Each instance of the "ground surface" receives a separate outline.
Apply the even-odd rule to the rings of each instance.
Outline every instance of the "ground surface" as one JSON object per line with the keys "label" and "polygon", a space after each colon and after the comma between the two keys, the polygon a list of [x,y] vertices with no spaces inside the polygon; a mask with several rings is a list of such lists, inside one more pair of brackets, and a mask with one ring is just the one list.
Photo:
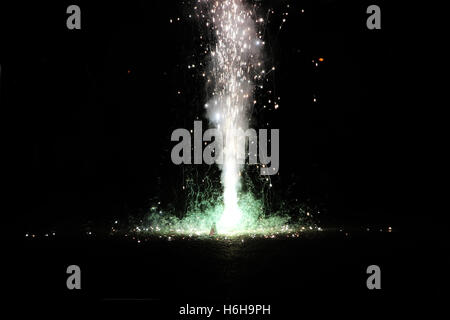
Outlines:
{"label": "ground surface", "polygon": [[[72,238],[59,237],[23,240],[24,251],[14,257],[20,276],[14,279],[16,297],[26,301],[47,303],[57,301],[83,303],[87,302],[101,305],[137,303],[163,315],[158,318],[175,318],[179,307],[188,303],[207,304],[240,303],[271,304],[275,318],[296,314],[302,310],[337,303],[344,311],[356,304],[374,306],[378,309],[405,301],[421,301],[422,297],[442,299],[447,288],[442,282],[448,271],[448,245],[436,237],[432,248],[412,232],[390,232],[375,230],[327,230],[302,235],[298,238],[252,239],[223,241],[199,239],[171,240],[155,238],[140,242],[111,238],[99,239],[94,237]],[[82,272],[82,290],[75,292],[66,289],[66,267],[72,264],[80,265]],[[373,264],[379,265],[382,272],[382,291],[369,291],[366,286],[366,267]]]}

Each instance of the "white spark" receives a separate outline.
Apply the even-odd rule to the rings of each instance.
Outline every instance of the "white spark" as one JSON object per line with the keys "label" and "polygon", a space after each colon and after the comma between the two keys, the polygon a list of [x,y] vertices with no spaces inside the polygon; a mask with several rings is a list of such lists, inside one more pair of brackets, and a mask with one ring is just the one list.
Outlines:
{"label": "white spark", "polygon": [[254,85],[251,80],[257,73],[253,66],[262,66],[259,60],[261,44],[265,43],[259,39],[256,22],[264,22],[262,18],[257,19],[251,10],[246,8],[243,0],[225,0],[223,1],[207,1],[209,16],[209,21],[213,23],[209,27],[214,35],[215,45],[211,52],[210,57],[211,76],[215,85],[212,102],[208,104],[207,113],[209,119],[221,129],[224,138],[222,176],[222,182],[224,189],[224,211],[218,225],[218,230],[227,231],[233,229],[238,225],[242,217],[242,213],[238,205],[238,194],[240,187],[240,165],[238,161],[238,142],[235,138],[240,130],[245,130],[248,125],[248,106],[253,102],[253,95]]}

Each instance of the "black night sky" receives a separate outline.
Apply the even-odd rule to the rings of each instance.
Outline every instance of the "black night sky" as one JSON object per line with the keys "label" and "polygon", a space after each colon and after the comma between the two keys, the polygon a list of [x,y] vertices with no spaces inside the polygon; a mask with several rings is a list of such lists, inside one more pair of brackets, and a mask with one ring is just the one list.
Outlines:
{"label": "black night sky", "polygon": [[[72,32],[65,27],[65,16],[58,15],[66,3],[31,6],[14,25],[17,35],[11,41],[15,49],[11,64],[4,66],[3,71],[8,80],[3,85],[4,100],[22,117],[16,132],[27,142],[19,147],[28,155],[25,167],[26,179],[24,195],[32,206],[22,213],[27,224],[51,224],[69,219],[94,220],[99,217],[123,217],[140,208],[145,208],[148,199],[157,196],[168,202],[178,197],[181,189],[181,170],[170,162],[170,133],[177,127],[191,128],[197,116],[203,117],[204,86],[185,66],[197,58],[191,56],[198,51],[193,36],[199,34],[198,24],[187,17],[187,5],[137,1],[128,3],[86,4],[82,31]],[[394,45],[395,38],[386,30],[371,32],[365,28],[364,6],[343,5],[337,1],[293,3],[290,8],[291,16],[279,33],[276,21],[267,27],[269,45],[265,58],[277,68],[273,76],[274,88],[282,100],[282,107],[276,112],[258,115],[260,122],[270,120],[271,126],[279,128],[282,135],[280,179],[277,189],[290,190],[302,198],[325,205],[329,212],[322,219],[340,223],[397,223],[404,219],[404,214],[393,207],[400,179],[396,155],[398,151],[399,115],[391,101],[396,82]],[[262,5],[283,11],[288,2],[281,1]],[[182,22],[170,24],[169,18],[184,17]],[[317,68],[312,60],[325,59]],[[387,30],[390,22],[388,13],[384,19]]]}
{"label": "black night sky", "polygon": [[[205,89],[200,75],[185,67],[200,60],[197,38],[200,34],[198,21],[188,18],[190,4],[180,1],[130,1],[75,1],[82,9],[82,30],[67,30],[66,23],[68,1],[16,3],[2,12],[2,19],[1,78],[1,106],[12,122],[6,124],[14,145],[14,154],[19,156],[12,172],[19,184],[13,219],[20,225],[19,232],[54,230],[73,233],[88,222],[98,226],[108,221],[123,219],[146,212],[153,198],[176,207],[182,215],[187,196],[182,189],[185,179],[183,168],[170,162],[170,135],[175,128],[192,128],[196,117],[204,118]],[[258,127],[270,121],[270,127],[280,129],[280,175],[274,178],[273,196],[275,200],[295,198],[321,210],[318,220],[324,227],[339,228],[391,227],[403,231],[420,226],[423,216],[411,201],[411,170],[405,150],[412,142],[407,133],[410,129],[399,84],[402,73],[401,26],[394,18],[399,9],[384,1],[374,1],[383,8],[382,30],[367,30],[366,23],[368,1],[351,2],[334,0],[304,1],[268,0],[261,3],[262,11],[272,7],[277,13],[290,12],[286,22],[280,30],[281,15],[275,15],[265,32],[266,41],[265,62],[276,67],[270,79],[274,95],[281,98],[280,109],[260,110],[256,113]],[[252,289],[232,286],[228,293],[241,291],[244,298],[252,297]],[[353,243],[344,257],[350,257],[361,248]],[[375,249],[388,266],[391,253],[384,255]],[[392,244],[384,238],[379,246],[387,249]],[[311,245],[321,251],[322,243]],[[414,252],[414,243],[405,252]],[[393,270],[388,279],[397,277]],[[357,262],[371,260],[365,256]],[[369,242],[376,248],[374,237]],[[333,251],[325,245],[325,253]],[[314,249],[305,249],[314,256]]]}

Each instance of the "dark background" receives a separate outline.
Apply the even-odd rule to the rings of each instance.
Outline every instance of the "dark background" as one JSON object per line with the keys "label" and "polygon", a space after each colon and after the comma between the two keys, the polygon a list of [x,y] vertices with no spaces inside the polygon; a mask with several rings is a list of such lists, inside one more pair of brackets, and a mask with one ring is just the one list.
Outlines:
{"label": "dark background", "polygon": [[[13,116],[14,134],[19,154],[24,154],[17,173],[20,178],[20,197],[25,200],[18,204],[16,215],[28,229],[38,226],[51,226],[65,222],[79,224],[89,220],[124,218],[141,208],[145,210],[150,198],[159,198],[165,203],[183,203],[183,168],[175,166],[170,162],[170,134],[175,127],[191,128],[196,117],[202,118],[206,89],[198,71],[187,70],[186,65],[200,61],[198,43],[194,40],[200,33],[198,22],[188,18],[190,5],[165,1],[141,1],[97,2],[76,2],[82,7],[82,30],[68,30],[65,26],[67,2],[21,3],[2,12],[13,17],[7,24],[2,69],[2,103]],[[401,157],[409,142],[405,124],[408,114],[404,112],[398,88],[402,56],[399,51],[401,26],[395,23],[396,7],[383,3],[382,30],[368,30],[365,25],[367,2],[353,3],[341,1],[299,1],[290,3],[288,22],[278,31],[281,13],[285,11],[287,1],[262,2],[262,9],[273,7],[277,13],[266,28],[266,60],[268,68],[273,64],[277,69],[270,77],[274,95],[282,98],[278,111],[257,110],[258,128],[270,121],[270,127],[281,129],[281,175],[275,179],[274,192],[284,197],[293,197],[319,205],[325,213],[320,218],[324,224],[371,224],[408,225],[416,222],[414,213],[406,208],[405,197],[409,162]],[[320,56],[325,60],[317,68],[314,63]]]}
{"label": "dark background", "polygon": [[[67,239],[24,241],[23,251],[13,246],[14,258],[7,263],[22,276],[10,276],[20,302],[40,298],[51,302],[64,297],[70,302],[87,296],[96,301],[107,298],[155,298],[148,310],[174,313],[174,305],[207,300],[222,303],[233,298],[260,303],[280,303],[285,313],[298,314],[302,301],[309,307],[337,302],[343,310],[353,309],[353,301],[371,308],[382,305],[386,308],[402,296],[414,299],[442,292],[448,247],[444,245],[445,233],[433,232],[440,225],[440,214],[420,205],[418,158],[422,153],[415,148],[424,125],[418,127],[412,120],[418,115],[405,96],[416,98],[417,94],[407,83],[405,70],[418,71],[418,66],[411,62],[411,48],[404,45],[412,34],[423,39],[420,30],[404,23],[404,5],[376,1],[382,9],[382,30],[367,30],[365,9],[371,2],[328,1],[291,1],[287,22],[278,33],[279,20],[267,26],[267,65],[278,69],[270,75],[274,96],[282,97],[278,111],[256,109],[259,126],[270,121],[270,127],[281,129],[280,177],[274,177],[275,199],[294,198],[318,206],[323,212],[317,220],[331,232],[298,241],[252,242],[241,249],[240,244],[197,242],[156,243],[138,248],[135,243]],[[200,33],[198,23],[187,18],[189,6],[177,1],[76,1],[81,8],[82,30],[67,30],[65,12],[69,2],[57,2],[19,2],[2,9],[1,102],[7,136],[13,147],[8,159],[14,162],[7,171],[13,178],[9,189],[16,191],[9,214],[20,227],[14,230],[23,239],[23,233],[36,230],[71,230],[91,220],[101,224],[118,218],[122,220],[146,210],[151,198],[182,208],[187,196],[181,191],[186,178],[182,167],[174,166],[170,160],[170,134],[175,127],[191,128],[196,117],[202,118],[206,90],[198,73],[185,67],[201,60],[195,38]],[[65,268],[74,262],[81,266],[85,276],[81,294],[65,290]],[[378,263],[383,271],[383,292],[368,292],[365,286],[365,267]],[[283,12],[287,1],[264,1],[261,6]],[[365,233],[365,227],[393,226],[394,233]],[[318,67],[311,61],[324,58]]]}

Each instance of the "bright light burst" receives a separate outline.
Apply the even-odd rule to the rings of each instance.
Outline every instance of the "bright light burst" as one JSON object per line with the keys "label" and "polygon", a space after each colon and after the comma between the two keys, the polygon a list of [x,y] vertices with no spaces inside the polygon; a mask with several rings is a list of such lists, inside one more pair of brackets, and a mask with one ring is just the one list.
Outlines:
{"label": "bright light burst", "polygon": [[242,0],[228,0],[224,1],[205,1],[209,15],[205,23],[212,33],[214,44],[210,54],[211,77],[214,84],[211,101],[207,105],[212,107],[207,109],[209,119],[221,131],[224,138],[222,176],[224,209],[217,226],[220,232],[231,232],[237,228],[243,218],[243,213],[238,204],[239,200],[238,195],[241,186],[240,175],[241,166],[238,157],[239,149],[238,134],[248,128],[248,108],[253,100],[253,91],[254,87],[253,80],[257,73],[257,68],[261,68],[259,61],[261,47],[260,35],[256,29],[256,21],[261,20],[254,16],[253,11],[246,8]]}
{"label": "bright light burst", "polygon": [[303,233],[322,230],[315,222],[315,217],[320,213],[316,208],[312,208],[297,199],[289,200],[281,200],[276,211],[266,209],[264,199],[256,197],[253,192],[239,192],[239,198],[237,204],[242,215],[233,228],[225,231],[219,229],[217,233],[211,234],[211,227],[223,217],[224,207],[223,192],[214,185],[207,182],[208,187],[200,186],[193,181],[187,184],[188,200],[187,213],[181,217],[178,211],[174,208],[161,203],[155,199],[148,213],[141,217],[131,217],[127,224],[119,228],[116,221],[112,229],[113,234],[120,233],[141,239],[158,237],[172,239],[207,238],[211,237],[219,239],[251,238],[260,237],[274,239],[280,237],[296,238]]}
{"label": "bright light burst", "polygon": [[[148,215],[141,220],[130,223],[129,228],[126,234],[135,237],[155,236],[169,239],[213,236],[218,239],[242,237],[254,237],[275,238],[279,236],[296,237],[302,232],[322,230],[313,223],[312,215],[295,198],[295,203],[280,202],[276,212],[265,206],[264,197],[254,195],[268,193],[266,188],[253,193],[252,184],[249,180],[245,181],[246,192],[242,191],[243,177],[249,177],[242,165],[241,141],[237,137],[248,128],[252,109],[257,103],[255,88],[260,92],[266,88],[267,76],[276,69],[273,65],[267,72],[262,57],[265,44],[262,31],[268,22],[270,14],[275,14],[271,8],[264,17],[259,15],[257,4],[247,5],[244,0],[196,0],[193,5],[194,15],[189,14],[189,18],[196,16],[201,24],[201,55],[204,61],[189,62],[187,68],[200,74],[205,81],[209,95],[205,104],[206,115],[213,127],[222,131],[223,142],[221,171],[221,182],[223,191],[209,183],[200,187],[193,182],[186,182],[182,189],[187,193],[187,213],[182,216],[172,208],[168,210],[158,204],[152,207]],[[280,97],[272,97],[262,106],[273,105],[275,110],[279,108]],[[264,181],[271,188],[270,177],[264,177]],[[179,17],[168,22],[180,21]]]}
{"label": "bright light burst", "polygon": [[[250,193],[244,193],[239,199],[238,205],[242,213],[242,217],[232,230],[222,231],[213,236],[220,239],[234,237],[266,237],[274,238],[278,236],[298,237],[299,234],[311,231],[318,231],[322,230],[312,221],[312,214],[306,212],[304,207],[288,205],[285,210],[278,211],[266,216],[263,213],[263,205],[262,201],[257,199]],[[216,204],[222,200],[220,195],[215,199],[208,195],[192,206],[186,216],[182,218],[176,217],[173,213],[164,211],[157,205],[152,207],[149,214],[142,220],[130,225],[129,234],[142,237],[149,236],[157,236],[166,238],[199,237],[209,236],[212,224],[216,222],[222,215],[224,208],[223,204]],[[292,214],[294,210],[299,218],[293,222],[288,213]]]}

